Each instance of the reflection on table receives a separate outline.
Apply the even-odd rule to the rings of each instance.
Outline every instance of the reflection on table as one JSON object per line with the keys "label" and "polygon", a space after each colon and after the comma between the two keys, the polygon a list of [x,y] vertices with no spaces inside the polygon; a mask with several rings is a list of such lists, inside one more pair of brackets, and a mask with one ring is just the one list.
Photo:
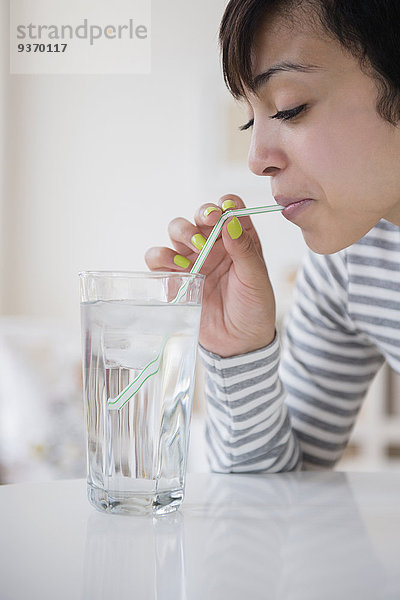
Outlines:
{"label": "reflection on table", "polygon": [[116,595],[120,600],[135,597],[163,600],[173,599],[276,598],[313,600],[340,598],[389,598],[400,589],[400,575],[388,572],[377,554],[352,491],[348,476],[341,473],[310,473],[263,476],[210,475],[194,479],[188,487],[188,496],[181,512],[161,518],[149,519],[111,518],[94,512],[88,520],[85,559],[83,598],[108,599]]}
{"label": "reflection on table", "polygon": [[0,600],[23,600],[30,598],[48,600],[201,600],[271,599],[286,600],[382,600],[398,600],[400,596],[400,473],[370,473],[304,472],[272,475],[228,475],[208,474],[188,476],[186,499],[180,512],[157,518],[112,515],[96,512],[86,499],[86,481],[78,480],[0,486]]}

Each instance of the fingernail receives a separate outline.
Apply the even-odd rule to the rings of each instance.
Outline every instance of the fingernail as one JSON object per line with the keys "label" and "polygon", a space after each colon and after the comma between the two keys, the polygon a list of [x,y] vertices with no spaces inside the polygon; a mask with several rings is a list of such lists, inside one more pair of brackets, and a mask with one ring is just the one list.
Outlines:
{"label": "fingernail", "polygon": [[222,210],[225,211],[230,208],[235,208],[235,202],[232,200],[230,199],[226,199],[222,204]]}
{"label": "fingernail", "polygon": [[174,256],[174,263],[178,266],[183,268],[187,268],[190,264],[190,261],[185,257],[178,254]]}
{"label": "fingernail", "polygon": [[227,229],[228,233],[231,238],[232,239],[236,239],[240,237],[242,233],[242,228],[239,221],[236,217],[233,217],[231,221],[227,224]]}
{"label": "fingernail", "polygon": [[191,239],[192,244],[199,250],[202,250],[206,242],[206,239],[200,234],[195,234]]}
{"label": "fingernail", "polygon": [[220,210],[219,208],[211,206],[212,207],[207,207],[204,211],[203,215],[205,216],[203,217],[208,217],[211,212]]}

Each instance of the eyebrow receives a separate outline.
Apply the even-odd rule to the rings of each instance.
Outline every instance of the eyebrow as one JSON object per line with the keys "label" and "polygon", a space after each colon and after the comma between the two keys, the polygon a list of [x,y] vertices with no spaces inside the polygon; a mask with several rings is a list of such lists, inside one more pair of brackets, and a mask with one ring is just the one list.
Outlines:
{"label": "eyebrow", "polygon": [[322,68],[318,66],[310,64],[306,64],[286,62],[281,62],[271,67],[266,71],[258,75],[254,78],[252,87],[255,92],[262,86],[268,82],[272,76],[280,72],[285,72],[292,71],[308,73]]}

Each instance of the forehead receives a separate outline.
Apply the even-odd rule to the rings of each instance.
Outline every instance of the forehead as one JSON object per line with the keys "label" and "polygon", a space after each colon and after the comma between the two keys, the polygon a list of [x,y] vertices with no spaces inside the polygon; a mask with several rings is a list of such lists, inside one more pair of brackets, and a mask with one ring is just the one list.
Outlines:
{"label": "forehead", "polygon": [[325,32],[315,16],[305,14],[293,20],[278,15],[265,19],[261,24],[255,37],[252,52],[252,71],[255,76],[276,64],[284,62],[309,64],[318,66],[325,70],[339,65],[350,58],[349,54],[344,50],[340,44]]}

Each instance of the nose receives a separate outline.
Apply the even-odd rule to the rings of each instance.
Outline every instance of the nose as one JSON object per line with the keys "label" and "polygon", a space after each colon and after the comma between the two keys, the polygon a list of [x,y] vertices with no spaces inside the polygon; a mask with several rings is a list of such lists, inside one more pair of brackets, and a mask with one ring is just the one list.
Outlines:
{"label": "nose", "polygon": [[287,157],[279,141],[279,137],[274,135],[269,129],[268,133],[264,128],[258,127],[254,123],[250,147],[248,157],[248,165],[250,169],[254,174],[262,176],[274,176],[281,172],[287,165]]}

